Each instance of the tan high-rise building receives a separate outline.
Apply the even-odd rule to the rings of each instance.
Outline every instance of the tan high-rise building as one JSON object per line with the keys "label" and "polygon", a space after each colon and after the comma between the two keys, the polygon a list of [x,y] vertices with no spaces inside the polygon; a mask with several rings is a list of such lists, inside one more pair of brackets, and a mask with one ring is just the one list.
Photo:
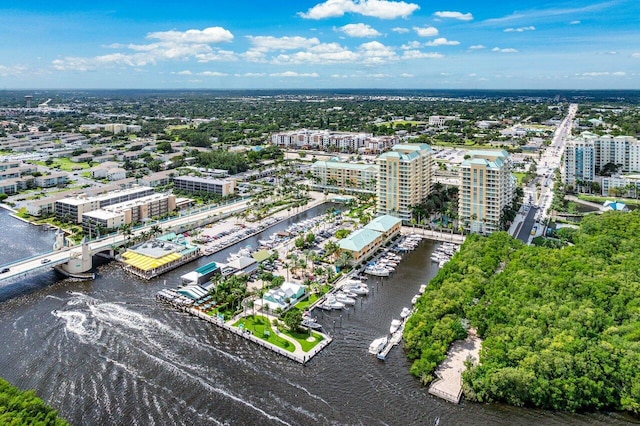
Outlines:
{"label": "tan high-rise building", "polygon": [[504,208],[512,203],[515,191],[517,179],[511,174],[511,164],[508,153],[503,150],[469,151],[470,158],[464,161],[460,167],[459,212],[459,220],[464,229],[474,233],[489,234],[500,229],[500,221]]}
{"label": "tan high-rise building", "polygon": [[376,160],[379,167],[377,193],[378,197],[377,208],[377,214],[388,214],[399,218],[406,222],[411,221],[412,207],[424,201],[431,192],[433,183],[434,163],[431,147],[426,144],[397,144],[389,151],[380,155]]}

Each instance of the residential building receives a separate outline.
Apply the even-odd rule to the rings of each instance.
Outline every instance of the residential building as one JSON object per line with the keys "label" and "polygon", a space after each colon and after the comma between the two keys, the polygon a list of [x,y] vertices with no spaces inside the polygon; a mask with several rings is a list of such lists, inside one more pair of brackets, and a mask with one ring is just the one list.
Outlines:
{"label": "residential building", "polygon": [[162,186],[167,185],[171,183],[175,174],[176,174],[175,170],[167,170],[158,172],[139,178],[138,182],[141,185],[152,187]]}
{"label": "residential building", "polygon": [[564,156],[564,166],[562,171],[563,183],[574,185],[578,182],[590,182],[594,180],[595,172],[595,147],[592,141],[588,141],[577,139],[568,142],[565,149]]}
{"label": "residential building", "polygon": [[377,164],[352,163],[345,161],[341,161],[338,157],[328,161],[317,161],[311,165],[311,172],[314,177],[316,182],[315,186],[322,189],[344,190],[348,192],[363,192],[376,194],[376,185],[379,168]]}
{"label": "residential building", "polygon": [[397,144],[389,151],[382,154],[376,159],[379,167],[377,193],[378,197],[377,206],[377,214],[389,214],[397,217],[406,222],[410,221],[412,214],[412,207],[424,201],[432,191],[434,167],[433,153],[430,146],[426,144]]}
{"label": "residential building", "polygon": [[342,251],[346,251],[351,254],[354,264],[358,264],[375,254],[376,250],[389,240],[399,234],[402,224],[402,220],[396,217],[389,215],[383,215],[376,218],[364,227],[355,231],[348,236],[337,242]]}
{"label": "residential building", "polygon": [[104,231],[116,229],[125,224],[132,224],[144,222],[145,220],[162,216],[176,209],[176,197],[172,194],[154,194],[121,203],[110,205],[103,208],[83,213],[82,216],[82,224],[84,233],[90,235],[96,235],[98,228]]}
{"label": "residential building", "polygon": [[580,136],[568,141],[565,154],[563,173],[563,183],[568,184],[574,184],[578,181],[593,182],[596,175],[608,165],[616,165],[618,173],[640,172],[640,142],[635,138],[628,136],[621,136],[599,135],[589,132],[583,132]]}
{"label": "residential building", "polygon": [[224,197],[233,194],[235,189],[235,180],[231,179],[214,179],[191,176],[175,176],[173,179],[175,189],[193,193],[198,192],[210,192]]}
{"label": "residential building", "polygon": [[324,130],[318,130],[300,129],[293,131],[276,133],[271,136],[271,141],[273,145],[286,148],[313,149],[328,151],[355,152],[364,152],[375,153],[382,152],[398,142],[398,138],[389,136],[375,137],[371,134],[365,133],[339,132]]}
{"label": "residential building", "polygon": [[133,187],[133,188],[114,191],[98,196],[88,196],[84,194],[74,197],[63,198],[55,201],[55,213],[57,218],[70,220],[76,223],[82,223],[82,214],[92,211],[104,208],[104,207],[148,196],[154,194],[154,189],[149,187]]}
{"label": "residential building", "polygon": [[44,188],[53,187],[59,185],[65,185],[68,181],[68,177],[67,173],[63,172],[55,172],[47,175],[43,175],[35,177],[34,182],[35,186]]}
{"label": "residential building", "polygon": [[516,186],[516,179],[511,173],[511,164],[508,153],[503,150],[469,151],[470,157],[461,164],[460,169],[459,206],[459,220],[465,230],[475,233],[489,234],[500,229],[500,223],[503,210],[512,203]]}
{"label": "residential building", "polygon": [[[640,194],[640,175],[636,174],[634,175],[628,175],[624,176],[618,175],[607,177],[596,178],[596,181],[600,183],[602,196],[621,196],[625,195],[632,198],[637,198]],[[616,188],[616,190],[612,189]]]}

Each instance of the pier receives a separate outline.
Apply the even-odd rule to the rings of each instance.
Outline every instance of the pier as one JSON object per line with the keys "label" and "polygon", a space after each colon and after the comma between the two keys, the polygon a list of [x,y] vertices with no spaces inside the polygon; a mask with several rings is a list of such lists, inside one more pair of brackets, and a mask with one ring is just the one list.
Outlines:
{"label": "pier", "polygon": [[404,327],[405,329],[406,320],[404,320],[401,325],[395,333],[393,333],[385,346],[380,353],[377,354],[377,358],[384,361],[391,350],[401,342],[403,337]]}
{"label": "pier", "polygon": [[476,364],[479,360],[479,354],[482,341],[478,338],[473,330],[470,330],[467,338],[453,343],[448,352],[447,359],[439,365],[435,373],[437,378],[430,386],[428,392],[432,395],[439,397],[451,403],[458,404],[462,395],[462,372],[466,369],[465,362],[468,360]]}

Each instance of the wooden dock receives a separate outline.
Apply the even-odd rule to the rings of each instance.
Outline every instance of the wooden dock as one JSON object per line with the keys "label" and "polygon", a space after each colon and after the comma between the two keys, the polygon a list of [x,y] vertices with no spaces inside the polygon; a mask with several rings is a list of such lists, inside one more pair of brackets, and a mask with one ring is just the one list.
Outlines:
{"label": "wooden dock", "polygon": [[377,358],[384,361],[391,350],[401,342],[402,340],[406,320],[402,322],[402,323],[396,332],[392,334],[390,338],[384,348],[377,354]]}

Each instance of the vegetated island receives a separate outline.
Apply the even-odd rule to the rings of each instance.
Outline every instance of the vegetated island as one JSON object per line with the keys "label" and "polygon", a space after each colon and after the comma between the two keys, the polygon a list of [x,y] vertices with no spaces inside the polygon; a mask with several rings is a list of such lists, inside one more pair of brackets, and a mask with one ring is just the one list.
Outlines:
{"label": "vegetated island", "polygon": [[69,426],[66,421],[58,417],[57,411],[46,405],[44,401],[37,397],[33,391],[23,391],[13,386],[8,382],[0,378],[0,424],[5,425],[38,425]]}
{"label": "vegetated island", "polygon": [[640,240],[640,211],[628,213],[614,212],[584,217],[580,229],[564,233],[570,245],[560,249],[526,246],[502,232],[486,237],[470,235],[458,254],[432,279],[405,329],[405,347],[408,358],[413,361],[410,372],[426,384],[432,381],[434,368],[445,359],[447,349],[453,341],[467,336],[462,319],[467,319],[484,340],[479,364],[463,372],[464,392],[467,399],[480,402],[502,401],[517,406],[530,406],[557,410],[578,411],[615,409],[640,414]]}

